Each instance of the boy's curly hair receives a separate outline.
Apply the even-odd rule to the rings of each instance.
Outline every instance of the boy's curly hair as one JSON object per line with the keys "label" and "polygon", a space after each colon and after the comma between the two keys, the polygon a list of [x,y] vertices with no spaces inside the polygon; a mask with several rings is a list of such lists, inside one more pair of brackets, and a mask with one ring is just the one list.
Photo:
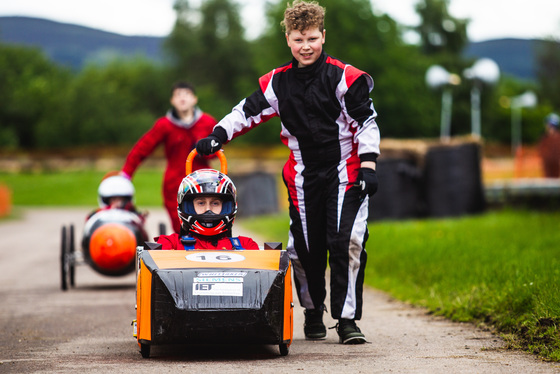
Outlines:
{"label": "boy's curly hair", "polygon": [[289,2],[284,14],[284,18],[281,23],[284,32],[289,33],[294,30],[302,32],[310,28],[317,27],[322,32],[324,28],[325,7],[320,6],[316,1],[308,2],[300,0],[295,0],[290,7]]}

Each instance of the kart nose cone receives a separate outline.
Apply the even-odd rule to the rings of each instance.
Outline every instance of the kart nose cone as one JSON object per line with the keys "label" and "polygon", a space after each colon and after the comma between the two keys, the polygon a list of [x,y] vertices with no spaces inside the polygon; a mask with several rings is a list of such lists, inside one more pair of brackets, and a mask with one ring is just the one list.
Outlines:
{"label": "kart nose cone", "polygon": [[99,268],[110,271],[116,271],[128,266],[135,256],[136,246],[136,240],[135,236],[130,229],[120,224],[115,223],[104,225],[95,230],[91,237],[90,246],[90,255],[92,260]]}

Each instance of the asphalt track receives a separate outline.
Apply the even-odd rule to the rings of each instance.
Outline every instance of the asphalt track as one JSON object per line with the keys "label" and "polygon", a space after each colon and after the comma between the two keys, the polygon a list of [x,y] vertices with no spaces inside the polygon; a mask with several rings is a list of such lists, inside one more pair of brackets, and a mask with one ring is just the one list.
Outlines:
{"label": "asphalt track", "polygon": [[[246,345],[190,345],[153,347],[151,359],[142,359],[130,324],[135,316],[135,275],[118,278],[101,276],[85,265],[76,268],[76,287],[66,292],[61,292],[59,260],[61,225],[74,224],[79,239],[88,209],[17,208],[19,219],[0,221],[0,373],[144,373],[191,372],[266,373],[509,373],[560,373],[560,365],[543,362],[531,355],[505,349],[503,341],[489,332],[478,329],[469,324],[458,324],[428,315],[424,310],[400,303],[375,290],[366,289],[364,317],[359,323],[369,342],[363,345],[347,346],[339,344],[334,330],[328,330],[328,339],[321,341],[305,341],[303,334],[303,313],[296,301],[294,339],[288,356],[279,356],[278,346]],[[150,235],[157,234],[157,225],[167,219],[163,211],[153,210],[148,218],[147,229]],[[238,223],[235,235],[245,234]],[[328,317],[325,324],[333,327],[335,322]]]}

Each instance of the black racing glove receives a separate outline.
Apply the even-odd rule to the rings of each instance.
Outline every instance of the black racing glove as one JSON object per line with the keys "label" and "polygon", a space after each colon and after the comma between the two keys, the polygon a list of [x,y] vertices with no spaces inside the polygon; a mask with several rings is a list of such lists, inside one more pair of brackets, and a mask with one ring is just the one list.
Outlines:
{"label": "black racing glove", "polygon": [[361,190],[361,198],[363,199],[367,194],[371,198],[376,192],[378,188],[378,180],[377,175],[375,170],[370,168],[360,168],[358,174],[358,178],[356,184]]}
{"label": "black racing glove", "polygon": [[212,133],[207,137],[202,139],[197,142],[196,147],[197,153],[204,156],[212,154],[216,152],[222,148],[222,144],[227,141],[227,134],[225,130],[220,127],[216,127]]}
{"label": "black racing glove", "polygon": [[199,155],[208,155],[212,154],[221,149],[222,144],[219,139],[219,138],[213,135],[209,135],[209,136],[198,141],[196,145],[196,149]]}

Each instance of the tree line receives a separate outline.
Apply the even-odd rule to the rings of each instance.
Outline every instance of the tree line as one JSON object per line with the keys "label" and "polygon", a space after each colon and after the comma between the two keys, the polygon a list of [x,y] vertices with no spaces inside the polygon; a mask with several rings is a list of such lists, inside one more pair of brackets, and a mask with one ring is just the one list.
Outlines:
{"label": "tree line", "polygon": [[[196,85],[201,108],[218,119],[228,113],[232,107],[258,87],[257,78],[292,58],[280,26],[286,3],[280,0],[268,3],[265,17],[267,25],[261,35],[253,40],[247,40],[238,5],[232,0],[205,0],[195,7],[187,0],[176,0],[174,7],[177,17],[173,30],[164,42],[165,62],[154,62],[140,56],[133,58],[118,58],[103,64],[91,63],[77,73],[49,61],[40,50],[21,46],[0,45],[0,149],[56,149],[86,146],[125,145],[134,143],[169,107],[170,87],[175,80],[187,80]],[[320,4],[326,7],[326,36],[325,51],[371,74],[376,84],[371,96],[377,111],[382,138],[436,138],[440,133],[441,92],[428,88],[425,79],[426,70],[433,65],[440,65],[451,72],[461,73],[476,61],[462,57],[461,52],[468,42],[467,30],[468,20],[455,18],[448,13],[449,0],[420,0],[415,7],[422,23],[411,31],[385,14],[376,14],[369,0],[319,0]],[[538,94],[538,107],[523,111],[523,142],[535,142],[542,133],[544,115],[560,108],[560,42],[551,38],[542,50],[537,51],[537,82],[529,82],[502,75],[498,84],[483,88],[481,97],[482,137],[490,141],[506,143],[511,142],[511,113],[507,99],[531,90]],[[470,134],[471,84],[464,78],[462,84],[453,89],[452,135]],[[273,144],[278,142],[279,122],[273,120],[235,142]],[[411,44],[404,41],[404,34],[412,31],[419,34],[419,43]]]}

